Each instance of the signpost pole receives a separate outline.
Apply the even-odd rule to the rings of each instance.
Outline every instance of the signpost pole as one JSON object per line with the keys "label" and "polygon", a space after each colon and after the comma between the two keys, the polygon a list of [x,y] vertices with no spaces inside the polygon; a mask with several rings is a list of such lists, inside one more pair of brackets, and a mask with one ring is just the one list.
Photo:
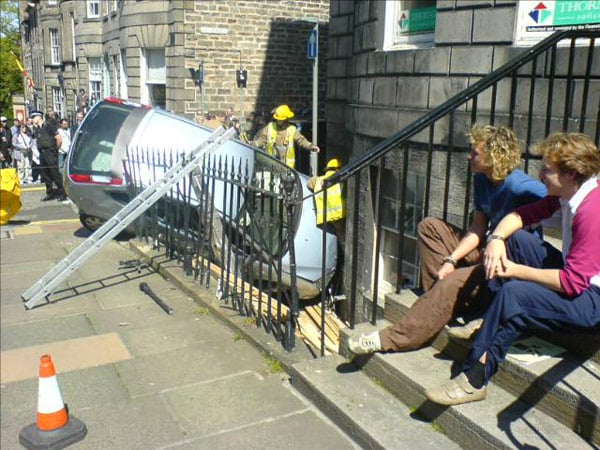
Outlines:
{"label": "signpost pole", "polygon": [[[318,32],[318,21],[316,21],[312,32],[309,36],[309,53],[308,57],[312,59],[313,69],[312,101],[312,142],[314,145],[318,145],[318,92],[318,41],[319,37]],[[310,158],[311,176],[318,176],[318,154],[315,152],[310,152]],[[311,46],[312,45],[313,55],[310,54]]]}

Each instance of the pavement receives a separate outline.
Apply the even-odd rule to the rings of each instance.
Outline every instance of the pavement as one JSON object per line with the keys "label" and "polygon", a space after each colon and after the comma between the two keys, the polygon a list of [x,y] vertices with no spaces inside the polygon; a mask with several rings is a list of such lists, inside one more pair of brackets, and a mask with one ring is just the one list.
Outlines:
{"label": "pavement", "polygon": [[[18,437],[21,430],[36,421],[39,356],[49,353],[53,358],[62,395],[70,414],[86,424],[88,432],[86,438],[70,447],[76,449],[224,449],[228,448],[353,449],[359,446],[293,388],[280,358],[310,359],[304,347],[288,354],[275,339],[222,305],[225,315],[237,316],[237,328],[222,320],[214,309],[202,305],[214,303],[214,293],[197,288],[193,294],[148,267],[124,267],[121,262],[139,258],[128,241],[111,241],[70,277],[50,298],[50,303],[26,311],[19,296],[90,235],[79,223],[75,205],[40,201],[45,192],[41,185],[26,185],[22,193],[23,209],[8,225],[0,227],[0,330],[1,334],[0,447],[4,450],[21,448]],[[138,289],[140,282],[146,282],[175,312],[169,316],[148,296]],[[204,295],[206,302],[197,302]]]}

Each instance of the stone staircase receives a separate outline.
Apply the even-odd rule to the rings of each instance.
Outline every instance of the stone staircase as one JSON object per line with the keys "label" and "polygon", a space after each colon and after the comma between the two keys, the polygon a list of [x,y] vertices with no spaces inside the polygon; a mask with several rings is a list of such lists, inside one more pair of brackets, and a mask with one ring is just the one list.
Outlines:
{"label": "stone staircase", "polygon": [[[444,382],[459,371],[460,365],[453,361],[462,361],[468,351],[469,343],[450,339],[445,329],[430,346],[418,351],[403,353],[378,354],[354,358],[353,365],[396,398],[414,409],[413,416],[433,422],[453,441],[463,448],[537,448],[560,449],[600,448],[600,335],[571,336],[564,341],[555,337],[553,343],[568,349],[565,353],[527,365],[508,358],[494,378],[486,401],[452,407],[442,407],[425,400],[424,391]],[[406,289],[399,295],[394,294],[386,296],[384,318],[374,327],[369,324],[361,324],[354,330],[345,330],[343,340],[350,334],[379,329],[399,319],[416,299],[416,294]],[[577,345],[579,339],[588,345]]]}

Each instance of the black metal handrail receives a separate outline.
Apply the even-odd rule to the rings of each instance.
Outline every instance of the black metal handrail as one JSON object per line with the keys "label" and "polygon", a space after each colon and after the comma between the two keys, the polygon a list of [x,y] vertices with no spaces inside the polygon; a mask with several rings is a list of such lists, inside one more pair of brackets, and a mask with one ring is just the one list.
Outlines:
{"label": "black metal handrail", "polygon": [[[347,222],[351,227],[347,234],[347,259],[344,270],[344,285],[349,302],[343,315],[351,327],[367,315],[374,324],[378,313],[378,298],[389,292],[380,292],[380,257],[391,257],[396,261],[383,268],[389,278],[385,282],[395,284],[396,293],[406,286],[416,286],[418,282],[418,259],[405,260],[407,238],[415,240],[414,224],[431,213],[430,208],[444,220],[467,227],[471,194],[471,179],[468,165],[458,184],[452,181],[452,173],[460,169],[452,163],[454,155],[468,151],[468,144],[455,133],[460,129],[465,132],[483,117],[493,125],[497,120],[523,134],[525,139],[524,168],[526,172],[533,157],[527,149],[533,138],[545,137],[552,129],[587,131],[593,134],[597,143],[600,139],[600,103],[597,112],[591,102],[598,98],[591,81],[600,79],[592,70],[598,58],[595,45],[600,35],[600,30],[569,30],[555,33],[514,58],[388,138],[369,148],[362,157],[352,160],[338,172],[323,182],[324,197],[328,188],[336,183],[347,182],[347,189],[355,198],[349,202]],[[419,212],[411,220],[411,230],[404,229],[408,215],[407,191],[408,163],[419,160],[421,169],[415,172],[424,176],[422,204],[410,205],[411,210]],[[401,195],[394,200],[384,199],[383,170],[392,171]],[[364,200],[371,200],[375,228],[372,241],[362,234],[372,226],[360,218]],[[389,217],[384,219],[390,204],[395,205],[393,230],[389,229]],[[395,244],[390,240],[383,249],[383,239],[389,230],[395,237]],[[372,254],[375,258],[369,269],[364,263]],[[402,266],[406,263],[414,265],[407,273]],[[566,40],[568,44],[558,51],[559,43]],[[489,95],[489,104],[479,101]],[[434,155],[438,173],[433,173]],[[322,293],[321,301],[324,308],[326,296]],[[437,188],[431,186],[433,178],[437,180]],[[373,191],[368,197],[369,182]],[[394,158],[386,159],[394,151]],[[435,136],[440,131],[448,134]]]}
{"label": "black metal handrail", "polygon": [[363,157],[347,165],[328,180],[327,184],[331,185],[347,179],[379,159],[394,148],[406,142],[412,137],[437,121],[450,113],[499,81],[533,60],[538,56],[562,40],[570,38],[591,38],[590,47],[594,47],[595,39],[600,37],[600,30],[567,30],[554,33],[534,46],[524,53],[519,55],[466,89],[424,115],[395,134],[377,144]]}

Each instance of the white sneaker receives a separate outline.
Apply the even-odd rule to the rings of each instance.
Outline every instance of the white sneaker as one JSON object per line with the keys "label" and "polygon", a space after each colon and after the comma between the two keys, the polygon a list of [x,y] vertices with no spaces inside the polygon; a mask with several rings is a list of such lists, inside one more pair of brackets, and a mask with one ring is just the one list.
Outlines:
{"label": "white sneaker", "polygon": [[451,327],[448,331],[448,335],[456,339],[467,340],[472,339],[481,327],[483,323],[483,319],[479,318],[471,321],[467,323],[463,326]]}
{"label": "white sneaker", "polygon": [[368,334],[363,334],[349,338],[347,342],[347,347],[349,351],[357,355],[367,354],[383,350],[381,346],[379,331],[375,331]]}

